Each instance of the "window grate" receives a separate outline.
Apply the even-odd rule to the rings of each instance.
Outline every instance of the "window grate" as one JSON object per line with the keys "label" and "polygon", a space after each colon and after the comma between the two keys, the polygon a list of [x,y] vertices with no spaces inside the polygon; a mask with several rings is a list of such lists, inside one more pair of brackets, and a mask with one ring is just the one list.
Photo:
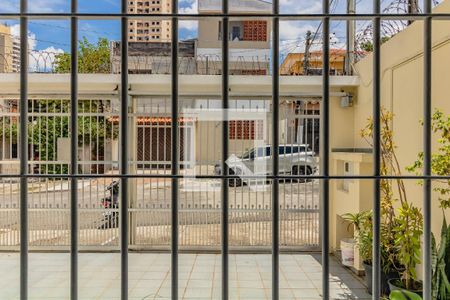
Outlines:
{"label": "window grate", "polygon": [[[423,179],[424,249],[423,255],[424,299],[431,300],[431,179],[450,179],[450,176],[434,176],[431,172],[431,48],[432,20],[450,20],[450,13],[431,14],[432,0],[425,0],[424,12],[419,14],[408,14],[386,15],[381,13],[379,0],[373,0],[375,11],[371,14],[330,14],[329,0],[323,0],[322,14],[279,14],[279,0],[272,0],[273,9],[271,14],[240,14],[230,13],[228,0],[222,0],[222,12],[213,14],[178,14],[178,0],[173,0],[171,14],[149,14],[152,19],[172,19],[172,120],[178,120],[178,20],[217,17],[221,18],[223,36],[229,36],[229,17],[270,18],[273,25],[273,52],[272,131],[273,175],[264,177],[273,181],[273,204],[272,295],[272,299],[279,299],[279,238],[278,183],[281,178],[300,178],[305,176],[279,175],[278,170],[278,148],[279,111],[278,107],[279,87],[279,20],[317,20],[323,22],[323,94],[321,175],[308,175],[308,178],[320,179],[322,185],[321,230],[323,277],[323,299],[330,299],[329,270],[329,179],[368,179],[374,182],[373,208],[374,212],[373,267],[373,299],[380,299],[380,179]],[[77,181],[81,178],[109,177],[121,179],[121,299],[128,299],[128,201],[127,196],[128,178],[172,178],[172,299],[178,299],[178,180],[184,177],[179,174],[179,155],[172,155],[170,175],[147,174],[141,175],[128,173],[128,143],[126,138],[121,139],[120,175],[77,174],[77,134],[71,134],[70,175],[48,174],[29,174],[27,168],[28,161],[27,144],[27,128],[28,104],[28,73],[22,70],[28,70],[28,49],[27,36],[29,19],[47,18],[71,20],[71,128],[77,128],[77,89],[78,85],[77,58],[78,20],[87,18],[108,19],[121,19],[121,90],[120,134],[125,138],[128,126],[128,49],[127,45],[129,21],[146,18],[127,13],[127,0],[122,0],[121,13],[110,14],[92,13],[78,13],[78,0],[71,0],[71,13],[28,13],[28,0],[20,0],[20,13],[0,13],[1,18],[20,18],[20,59],[20,147],[20,174],[1,174],[0,178],[20,178],[20,236],[22,241],[28,241],[28,189],[28,178],[70,178],[71,182],[71,293],[71,299],[78,299],[78,240]],[[330,20],[373,20],[373,65],[374,167],[372,176],[335,176],[329,174],[329,120],[330,114],[329,95],[329,46]],[[423,96],[424,114],[424,170],[421,176],[381,176],[380,169],[380,62],[380,20],[424,20],[424,92]],[[222,149],[223,175],[195,176],[199,179],[222,179],[222,299],[228,299],[228,180],[237,179],[235,175],[229,174],[224,162],[228,157],[228,140],[224,139]],[[222,39],[222,106],[225,112],[229,107],[229,68],[229,39]],[[20,299],[28,299],[28,242],[20,242]],[[171,153],[178,154],[178,123],[172,121]],[[228,136],[229,127],[227,121],[223,121],[223,135]]]}

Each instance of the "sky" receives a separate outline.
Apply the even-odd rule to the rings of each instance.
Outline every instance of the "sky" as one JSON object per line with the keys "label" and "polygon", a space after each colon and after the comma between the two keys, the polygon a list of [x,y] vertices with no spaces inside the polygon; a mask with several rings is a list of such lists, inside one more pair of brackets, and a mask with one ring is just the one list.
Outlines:
{"label": "sky", "polygon": [[[70,21],[52,20],[38,20],[34,19],[29,21],[29,48],[35,51],[54,53],[68,52],[70,48]],[[280,21],[280,52],[284,54],[301,51],[304,47],[305,34],[309,30],[318,33],[316,47],[320,47],[320,22],[308,21]],[[120,21],[107,20],[79,20],[79,37],[85,37],[91,42],[95,43],[99,37],[105,37],[111,40],[120,40]],[[322,7],[322,0],[280,0],[280,13],[295,13],[310,14],[321,13]],[[120,13],[120,0],[79,0],[79,12],[86,13]],[[29,12],[41,12],[62,13],[70,11],[70,0],[29,0]],[[331,47],[336,48],[343,48],[345,44],[345,21],[332,21],[330,26],[331,38]],[[197,38],[197,21],[180,21],[180,39]],[[197,0],[179,0],[179,12],[193,14],[197,13]],[[19,12],[19,0],[0,0],[0,12]],[[346,0],[331,0],[331,13],[346,13]],[[357,0],[357,13],[368,13],[372,11],[371,0]],[[0,22],[5,23],[12,26],[14,35],[19,35],[18,20],[4,20],[0,18]],[[369,22],[358,22],[357,27],[362,28],[369,25]],[[394,0],[381,0],[384,7]]]}

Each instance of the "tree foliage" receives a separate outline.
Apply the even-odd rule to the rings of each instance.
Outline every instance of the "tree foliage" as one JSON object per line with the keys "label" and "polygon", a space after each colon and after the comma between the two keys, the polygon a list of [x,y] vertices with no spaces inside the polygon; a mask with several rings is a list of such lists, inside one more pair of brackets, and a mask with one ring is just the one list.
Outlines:
{"label": "tree foliage", "polygon": [[[38,100],[29,100],[29,106],[34,116],[29,118],[28,129],[28,135],[29,143],[35,146],[30,150],[35,160],[56,161],[57,143],[58,138],[69,137],[69,118],[67,114],[70,110],[70,101],[58,99],[42,99]],[[107,100],[84,100],[78,100],[78,112],[82,115],[78,115],[78,126],[77,130],[79,146],[89,145],[95,157],[104,151],[105,139],[115,139],[118,135],[118,129],[102,113],[110,111],[111,101]],[[110,56],[109,41],[101,37],[95,45],[91,43],[85,37],[79,42],[78,55],[78,73],[110,73]],[[0,137],[4,136],[11,144],[16,144],[18,140],[18,128],[17,119],[11,117],[0,120]],[[56,62],[55,73],[70,73],[71,57],[69,53],[56,54]],[[40,173],[55,174],[64,174],[68,172],[68,166],[63,164],[44,164],[40,166]]]}
{"label": "tree foliage", "polygon": [[[97,44],[93,44],[88,41],[86,37],[84,37],[79,41],[78,58],[78,73],[110,73],[111,68],[110,61],[110,54],[109,41],[105,38],[99,38]],[[55,55],[55,65],[56,63],[55,72],[58,73],[66,73],[70,72],[71,62],[71,55],[68,53],[63,53]]]}
{"label": "tree foliage", "polygon": [[[368,52],[373,52],[374,48],[373,46],[373,42],[371,41],[364,41],[360,43],[360,46],[361,50]],[[383,44],[389,40],[391,38],[387,36],[385,36],[381,38],[380,43]]]}
{"label": "tree foliage", "polygon": [[[439,145],[436,152],[431,155],[431,170],[433,174],[441,176],[446,176],[450,175],[450,115],[445,116],[443,112],[438,109],[436,109],[432,117],[432,131],[438,136],[437,141]],[[450,208],[450,179],[441,179],[439,180],[434,180],[435,185],[434,190],[438,196],[438,200],[442,209]],[[424,153],[420,152],[417,159],[414,164],[408,167],[408,170],[417,174],[421,174],[424,166]]]}

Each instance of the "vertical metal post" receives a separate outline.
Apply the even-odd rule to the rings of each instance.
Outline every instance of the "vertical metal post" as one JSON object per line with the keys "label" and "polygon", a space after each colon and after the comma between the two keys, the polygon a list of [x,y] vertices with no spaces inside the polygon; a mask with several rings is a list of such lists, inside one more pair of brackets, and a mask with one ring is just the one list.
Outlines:
{"label": "vertical metal post", "polygon": [[[373,214],[373,268],[372,299],[380,300],[381,292],[381,285],[380,281],[381,275],[380,238],[381,215],[380,198],[380,181],[379,177],[381,174],[381,143],[380,136],[381,130],[380,126],[381,102],[381,95],[380,91],[381,87],[380,68],[381,59],[380,54],[380,31],[381,19],[377,15],[373,20],[373,103],[373,174],[376,178],[374,180]],[[374,14],[380,14],[380,0],[374,0]]]}
{"label": "vertical metal post", "polygon": [[[171,142],[172,150],[171,173],[173,176],[178,175],[179,169],[179,153],[178,138],[179,134],[178,113],[178,17],[176,16],[172,18],[172,46],[172,60],[171,64],[172,90],[171,98],[172,114],[172,131]],[[173,177],[171,181],[172,185],[171,193],[172,207],[172,233],[171,256],[171,291],[172,299],[174,300],[178,299],[178,246],[179,242],[178,231],[178,179]],[[172,14],[178,14],[178,0],[172,0]]]}
{"label": "vertical metal post", "polygon": [[[128,175],[128,140],[127,136],[128,126],[128,18],[122,15],[121,20],[121,86],[120,90],[121,94],[120,103],[120,159],[120,175]],[[128,217],[128,178],[124,177],[121,177],[120,194],[120,223],[121,269],[121,299],[124,300],[128,299],[128,244],[129,240]],[[121,7],[122,14],[127,14],[127,0],[122,0]]]}
{"label": "vertical metal post", "polygon": [[329,176],[329,119],[330,113],[329,80],[329,19],[328,15],[330,10],[329,0],[323,0],[323,13],[325,16],[322,21],[323,31],[323,48],[322,52],[323,58],[322,81],[322,105],[323,109],[321,118],[322,122],[321,126],[323,135],[321,151],[321,163],[320,167],[322,171],[322,175],[326,177],[322,180],[322,199],[321,204],[322,206],[321,223],[322,235],[321,233],[322,255],[322,298],[326,300],[329,299],[329,180],[326,176]]}
{"label": "vertical metal post", "polygon": [[229,180],[226,176],[230,175],[226,163],[229,153],[229,124],[228,120],[229,98],[228,88],[229,88],[229,40],[229,19],[227,15],[229,12],[228,0],[222,0],[222,11],[225,15],[222,19],[222,97],[223,119],[222,125],[223,129],[222,156],[222,173],[224,177],[222,180],[222,214],[221,218],[222,226],[221,241],[222,251],[222,300],[227,300],[229,295],[229,285],[228,281],[229,277],[229,248],[228,231],[229,227],[228,220]]}
{"label": "vertical metal post", "polygon": [[279,0],[273,0],[273,14],[276,15],[273,19],[272,55],[272,136],[273,170],[272,170],[274,177],[272,184],[272,300],[279,300],[279,178],[278,180],[279,172],[279,17],[277,16],[279,13]]}
{"label": "vertical metal post", "polygon": [[[424,96],[424,101],[423,105],[424,113],[423,117],[424,121],[423,131],[424,143],[424,169],[423,171],[425,176],[431,176],[431,138],[432,90],[432,17],[427,16],[424,21]],[[423,189],[424,196],[423,203],[424,226],[423,233],[423,296],[424,300],[432,300],[431,290],[432,288],[431,267],[431,186],[432,184],[431,179],[425,179]],[[425,0],[424,7],[424,12],[427,14],[431,13],[431,9],[432,5],[431,0]]]}
{"label": "vertical metal post", "polygon": [[[71,17],[71,106],[70,115],[71,141],[70,164],[70,174],[74,175],[78,174],[77,156],[78,140],[78,96],[77,98],[78,87],[78,18],[73,15]],[[72,176],[71,180],[70,199],[71,203],[70,207],[71,231],[71,243],[70,247],[71,251],[70,268],[71,268],[70,279],[71,290],[70,293],[70,298],[74,300],[78,299],[78,208],[77,204],[78,194],[78,179]],[[71,14],[77,14],[78,0],[71,0]]]}
{"label": "vertical metal post", "polygon": [[28,299],[28,182],[26,176],[28,172],[28,135],[27,131],[28,121],[28,18],[23,14],[27,13],[27,0],[21,0],[20,3],[20,64],[20,146],[20,230],[20,298],[24,300]]}

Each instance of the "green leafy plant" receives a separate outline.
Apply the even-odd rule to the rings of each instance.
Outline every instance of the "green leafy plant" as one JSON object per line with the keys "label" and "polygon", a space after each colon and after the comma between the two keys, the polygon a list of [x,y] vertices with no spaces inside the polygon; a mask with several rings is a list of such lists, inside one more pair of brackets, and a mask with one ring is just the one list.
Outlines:
{"label": "green leafy plant", "polygon": [[422,300],[422,297],[419,295],[415,293],[409,291],[403,290],[395,290],[391,292],[389,296],[389,299],[394,300]]}
{"label": "green leafy plant", "polygon": [[[105,38],[99,38],[96,44],[90,43],[85,36],[79,41],[78,58],[78,73],[100,73],[107,74],[111,72],[109,40]],[[60,73],[66,73],[70,72],[71,61],[71,55],[68,53],[60,53],[55,56],[55,72]]]}
{"label": "green leafy plant", "polygon": [[[402,179],[398,178],[393,180],[381,179],[380,184],[381,197],[380,201],[381,211],[381,250],[383,269],[386,273],[393,270],[398,271],[401,275],[401,285],[407,289],[416,288],[418,284],[416,281],[417,275],[415,270],[417,265],[420,264],[420,237],[422,233],[423,219],[420,209],[408,202],[405,185]],[[391,127],[394,115],[382,107],[380,118],[381,132],[380,136],[381,156],[381,167],[380,171],[381,175],[388,175],[401,176],[401,169],[396,153],[393,131]],[[372,146],[374,126],[373,119],[369,118],[367,125],[361,130],[361,136]]]}
{"label": "green leafy plant", "polygon": [[[445,217],[444,210],[450,207],[450,179],[438,179],[433,181],[434,185],[433,189],[436,193],[440,208],[443,210],[444,218],[441,230],[440,244],[437,245],[434,233],[432,236],[432,271],[433,299],[450,299],[450,285],[449,281],[450,275],[450,228],[447,224]],[[431,155],[431,170],[433,174],[443,176],[450,174],[450,115],[445,115],[441,110],[437,109],[433,113],[431,126],[433,133],[438,136],[437,141],[439,145],[436,152]],[[407,167],[408,171],[413,172],[419,175],[423,174],[424,160],[424,153],[420,152],[416,161],[411,166]],[[418,183],[422,184],[422,180]],[[423,121],[420,123],[423,125]]]}
{"label": "green leafy plant", "polygon": [[432,234],[432,293],[433,299],[450,299],[450,284],[449,280],[450,270],[450,228],[447,224],[445,217],[441,229],[440,245],[437,245],[436,240],[434,234]]}
{"label": "green leafy plant", "polygon": [[347,213],[342,216],[345,221],[349,222],[349,226],[354,226],[354,235],[360,256],[363,261],[367,264],[372,265],[372,245],[373,235],[372,228],[373,230],[372,221],[372,211],[362,211],[364,212],[353,213],[355,214]]}
{"label": "green leafy plant", "polygon": [[420,210],[409,203],[403,203],[399,209],[395,219],[395,225],[393,228],[395,235],[394,243],[397,253],[397,258],[404,268],[401,272],[401,279],[403,287],[409,290],[410,289],[416,290],[421,288],[421,284],[416,281],[417,276],[416,271],[416,267],[421,261],[421,249],[420,238],[423,232],[422,228],[423,224],[423,217]]}
{"label": "green leafy plant", "polygon": [[[432,117],[432,131],[439,136],[438,137],[437,141],[439,145],[437,152],[432,154],[431,159],[431,169],[433,174],[441,176],[448,176],[450,173],[450,115],[445,116],[443,112],[438,109],[436,109]],[[440,179],[438,180],[432,180],[435,185],[434,190],[437,194],[441,209],[445,209],[450,208],[450,179]],[[417,159],[414,164],[408,167],[407,170],[421,175],[424,163],[424,153],[420,152]]]}

